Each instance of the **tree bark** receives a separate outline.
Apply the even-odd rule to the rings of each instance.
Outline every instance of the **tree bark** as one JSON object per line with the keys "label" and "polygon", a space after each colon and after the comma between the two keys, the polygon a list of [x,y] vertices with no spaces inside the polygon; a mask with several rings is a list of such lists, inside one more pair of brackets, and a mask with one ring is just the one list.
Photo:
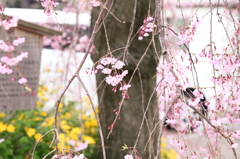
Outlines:
{"label": "tree bark", "polygon": [[[129,91],[130,98],[125,100],[122,107],[120,118],[115,125],[113,131],[108,139],[107,138],[109,131],[108,127],[112,124],[116,116],[113,110],[117,108],[122,98],[121,92],[114,93],[112,90],[112,86],[106,84],[105,81],[101,86],[100,84],[106,76],[99,72],[97,75],[97,85],[99,86],[98,93],[100,113],[100,118],[103,129],[105,140],[107,159],[123,159],[126,154],[131,154],[131,151],[120,151],[121,147],[125,144],[132,148],[136,141],[141,123],[143,118],[144,111],[148,103],[150,97],[156,85],[156,78],[155,80],[157,62],[154,55],[154,50],[152,45],[148,50],[146,55],[139,65],[140,74],[138,71],[134,74]],[[118,48],[125,47],[127,40],[132,19],[134,4],[134,0],[131,1],[127,0],[122,0],[120,1],[114,1],[110,10],[116,17],[125,22],[126,23],[121,23],[107,11],[105,13],[109,15],[104,20],[111,50],[112,51]],[[157,135],[156,130],[152,138],[155,142],[150,142],[150,144],[145,151],[144,148],[148,141],[151,133],[158,120],[157,104],[155,92],[150,102],[150,106],[143,127],[141,131],[141,135],[136,148],[143,159],[153,158],[156,151],[156,139]],[[136,63],[140,60],[151,40],[151,36],[139,41],[137,35],[133,40],[128,50],[127,62],[123,69],[128,69],[129,73],[124,79],[127,83],[128,82],[136,66]],[[92,58],[96,62],[103,56],[107,54],[106,34],[102,25],[100,29],[97,33],[94,42],[97,52]],[[139,0],[137,6],[136,19],[133,34],[135,34],[143,23],[143,20],[147,17],[148,11],[149,1],[145,0]],[[91,26],[93,27],[99,12],[99,8],[93,8],[92,15]],[[116,58],[123,50],[112,53]],[[153,14],[153,7],[152,9],[151,8]]]}

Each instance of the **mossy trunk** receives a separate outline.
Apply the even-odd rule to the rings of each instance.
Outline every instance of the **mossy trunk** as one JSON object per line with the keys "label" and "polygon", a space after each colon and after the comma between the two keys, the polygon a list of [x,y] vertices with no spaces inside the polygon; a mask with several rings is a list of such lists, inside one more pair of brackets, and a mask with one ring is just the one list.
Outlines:
{"label": "mossy trunk", "polygon": [[[99,87],[98,92],[99,103],[101,123],[102,124],[105,140],[107,159],[123,159],[126,154],[131,153],[127,151],[120,151],[121,147],[125,144],[131,147],[135,144],[145,109],[156,85],[156,69],[157,63],[155,54],[152,44],[148,50],[139,67],[139,73],[138,71],[134,74],[131,84],[130,82],[129,94],[130,98],[125,100],[122,107],[120,118],[115,125],[113,131],[108,139],[107,138],[109,131],[108,127],[112,124],[116,116],[113,110],[117,108],[122,98],[121,92],[114,93],[112,90],[112,86],[104,84],[100,85],[106,76],[99,72],[97,75],[97,83]],[[111,13],[121,20],[126,22],[125,23],[121,23],[113,16],[106,11],[104,15],[108,14],[104,21],[111,50],[112,51],[118,48],[125,47],[127,40],[132,19],[134,4],[134,0],[122,0],[120,1],[116,1],[112,4]],[[153,133],[152,140],[148,143],[152,131],[158,119],[158,115],[156,95],[155,92],[151,100],[144,125],[141,131],[141,135],[136,148],[143,159],[153,158],[153,157],[156,152],[156,140],[157,132]],[[134,38],[128,50],[127,62],[123,69],[128,69],[129,73],[124,79],[127,83],[128,82],[135,68],[137,63],[143,55],[151,40],[151,36],[139,41],[137,34]],[[93,60],[96,62],[103,56],[107,54],[106,34],[103,25],[97,33],[94,41],[97,51],[96,55],[92,55]],[[133,35],[136,33],[143,23],[143,20],[147,17],[149,5],[149,1],[145,0],[139,0],[137,6],[136,18]],[[99,8],[93,8],[91,25],[93,29],[94,24],[99,13]],[[116,58],[124,50],[120,50],[113,53]],[[152,8],[150,13],[155,13]],[[145,149],[146,143],[147,145],[146,151]],[[153,0],[152,2],[151,2],[154,7]]]}

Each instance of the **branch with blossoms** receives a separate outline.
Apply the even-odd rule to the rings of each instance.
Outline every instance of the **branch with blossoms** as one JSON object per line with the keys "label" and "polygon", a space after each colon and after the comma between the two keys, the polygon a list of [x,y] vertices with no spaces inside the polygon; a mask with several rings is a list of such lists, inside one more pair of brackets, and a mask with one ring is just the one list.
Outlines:
{"label": "branch with blossoms", "polygon": [[[158,89],[162,92],[166,91],[166,87],[171,90],[167,91],[168,97],[165,95],[160,95],[162,100],[168,101],[172,99],[176,93],[181,88],[185,91],[189,82],[186,77],[186,82],[182,81],[184,78],[183,78],[185,70],[177,65],[177,60],[171,52],[171,48],[167,48],[166,40],[164,30],[164,24],[163,22],[165,17],[164,12],[159,10],[163,4],[158,1],[155,2],[159,5],[156,14],[158,28],[162,28],[161,33],[159,33],[162,48],[164,48],[163,53],[166,50],[167,55],[163,55],[163,61],[165,58],[167,62],[159,64],[158,68],[158,72],[163,78],[161,85]],[[229,121],[229,119],[221,119],[216,121],[206,116],[208,114],[202,114],[201,109],[204,109],[203,106],[205,104],[209,105],[209,102],[201,103],[204,98],[202,94],[198,89],[200,89],[197,73],[195,66],[198,62],[197,57],[193,54],[196,58],[196,62],[194,61],[190,52],[186,46],[189,55],[187,56],[191,66],[190,65],[191,71],[194,69],[196,74],[195,73],[196,90],[190,93],[194,95],[188,95],[192,101],[186,102],[185,99],[181,98],[182,102],[186,103],[187,106],[194,110],[194,112],[198,114],[202,120],[204,120],[218,133],[227,140],[232,150],[234,157],[237,158],[237,155],[235,149],[237,144],[233,143],[231,136],[224,133],[227,131],[222,128],[222,124]],[[216,51],[216,46],[214,46],[214,42],[211,41],[209,45],[210,47],[208,56],[205,52],[205,48],[199,55],[202,57],[206,57],[214,59],[217,57],[218,60],[208,61],[213,64],[216,72],[222,69],[228,72],[237,68],[239,63],[235,55],[224,55],[216,54],[213,58],[213,52]],[[189,26],[182,30],[178,35],[178,37],[180,40],[179,45],[183,44],[185,46],[192,41],[197,28],[197,26],[201,24],[201,20],[196,17],[196,22],[192,24],[189,22]],[[166,124],[176,125],[179,117],[183,112],[180,111],[184,110],[176,102],[174,105],[170,105],[174,111],[174,116],[166,120]],[[194,130],[198,126],[200,121],[190,121],[193,119],[189,119]],[[222,76],[217,78],[215,74],[212,80],[214,83],[221,79]],[[227,75],[228,79],[234,79],[228,73]],[[181,127],[175,126],[176,129],[180,129]],[[236,43],[231,40],[233,46]],[[181,131],[179,132],[184,134],[187,132]],[[214,87],[215,91],[217,89],[216,84]],[[204,130],[206,127],[203,122]],[[164,56],[168,56],[167,60]],[[214,156],[217,154],[213,153],[212,155]],[[227,80],[226,77],[222,77]],[[160,129],[164,129],[161,126]],[[188,151],[187,147],[185,150]],[[212,34],[209,35],[212,37]],[[227,46],[231,46],[230,44]],[[229,61],[231,58],[231,62]],[[218,85],[220,84],[218,81]],[[196,156],[197,154],[193,155]],[[181,60],[184,61],[184,59]]]}
{"label": "branch with blossoms", "polygon": [[[59,105],[65,93],[68,89],[72,82],[75,78],[78,78],[81,83],[81,78],[78,77],[80,76],[77,76],[83,65],[87,57],[91,50],[93,42],[93,40],[98,29],[99,29],[99,25],[102,18],[106,9],[104,8],[102,8],[100,12],[97,20],[94,27],[92,35],[88,43],[86,50],[86,52],[82,60],[79,64],[74,74],[70,79],[66,86],[63,90],[57,101],[55,106],[54,123],[53,129],[54,131],[54,135],[52,143],[55,143],[56,147],[56,149],[50,153],[56,152],[58,155],[58,157],[62,155],[63,155],[64,158],[67,155],[63,154],[59,154],[57,147],[57,145],[59,141],[58,136],[57,125],[58,119]],[[102,149],[103,153],[103,158],[106,159],[105,149],[102,131],[101,125],[99,120],[98,115],[95,110],[94,105],[91,105],[98,123],[100,136]],[[105,7],[110,1],[111,0],[107,0],[104,4]],[[43,2],[49,2],[53,0],[51,0],[46,0]],[[83,156],[75,156],[76,159],[81,158],[78,158]],[[48,3],[52,8],[53,4],[52,3]],[[118,64],[120,65],[115,65],[118,67],[122,64]],[[84,83],[82,83],[84,88],[86,88],[84,85]],[[32,157],[34,157],[34,154],[32,154]],[[87,92],[87,89],[84,90]]]}
{"label": "branch with blossoms", "polygon": [[[143,40],[143,38],[156,33],[160,41],[162,56],[158,59],[157,76],[161,78],[155,90],[158,91],[160,106],[164,114],[161,118],[161,122],[158,122],[159,130],[157,152],[155,158],[159,158],[161,146],[161,140],[165,126],[172,126],[177,132],[183,141],[175,139],[170,140],[170,144],[178,149],[179,153],[187,157],[191,155],[191,159],[196,158],[199,154],[192,150],[185,140],[185,135],[192,132],[198,133],[197,127],[203,127],[205,136],[211,151],[205,158],[216,157],[219,145],[218,138],[220,135],[227,140],[231,148],[235,158],[237,157],[235,149],[238,144],[233,142],[232,136],[239,139],[240,130],[228,130],[230,124],[239,123],[239,90],[238,81],[239,55],[238,42],[239,26],[234,23],[235,27],[234,34],[229,35],[226,28],[225,30],[228,37],[228,42],[224,49],[220,51],[219,46],[212,40],[213,24],[212,13],[215,7],[210,0],[208,4],[210,7],[208,13],[210,16],[210,37],[209,44],[205,45],[200,52],[195,52],[189,45],[193,42],[204,16],[200,17],[196,11],[187,24],[184,22],[183,26],[177,26],[177,30],[168,24],[165,12],[166,8],[172,10],[173,4],[158,0],[156,0],[156,11],[153,17],[148,13],[137,33],[139,40]],[[122,99],[119,103],[119,107],[114,110],[116,117],[109,129],[109,134],[113,131],[114,125],[120,116],[122,105],[125,99],[129,98],[128,90],[131,86],[131,79],[127,84],[123,78],[129,73],[124,68],[125,57],[122,62],[119,57],[115,57],[111,54],[107,54],[98,61],[95,66],[89,69],[88,73],[102,73],[106,75],[105,82],[113,87],[112,92],[122,91]],[[84,48],[86,52],[83,61],[79,64],[77,69],[62,92],[56,103],[54,129],[56,130],[54,140],[56,145],[58,142],[57,121],[59,104],[63,96],[74,79],[77,78],[82,85],[90,100],[91,98],[87,89],[78,74],[92,47],[92,43],[96,33],[98,31],[102,21],[104,12],[110,12],[106,5],[112,1],[108,0],[102,5],[101,1],[93,0],[92,2],[93,6],[100,6],[101,10],[94,27],[93,33],[89,42],[83,36],[81,40],[89,44],[86,48],[80,44],[74,48]],[[211,80],[214,86],[210,88],[214,90],[214,95],[210,97],[205,98],[204,93],[207,87],[200,86],[201,82],[197,66],[204,57],[206,63],[211,64],[211,68],[213,73]],[[58,4],[53,0],[42,0],[43,7],[45,7],[45,13],[49,15],[55,12],[53,8]],[[124,57],[131,43],[132,37],[132,31],[134,23],[135,13],[133,11],[133,19],[127,41],[126,47],[119,49],[124,49]],[[103,155],[106,159],[102,131],[98,116],[94,110],[94,112],[99,124]],[[143,55],[137,64],[133,74],[135,74],[150,45],[154,45],[153,37]],[[181,117],[185,116],[190,121],[185,125],[181,125]],[[135,156],[132,154],[127,154],[124,159],[140,158],[140,154]],[[175,33],[176,40],[171,41],[169,30]],[[142,124],[145,122],[145,118],[149,105],[146,106],[143,117]],[[134,152],[141,132],[140,127],[139,135],[133,150]],[[210,105],[215,105],[215,110],[209,109]],[[185,72],[190,72],[191,77],[187,76]],[[181,11],[184,5],[179,4]],[[235,20],[230,12],[231,20]],[[194,85],[194,90],[192,90],[190,84]],[[182,19],[186,19],[182,12]],[[106,29],[104,21],[103,23],[104,29]],[[126,145],[125,149],[130,149]],[[61,153],[58,157],[63,157]]]}
{"label": "branch with blossoms", "polygon": [[[3,36],[1,37],[4,38],[0,40],[0,50],[4,51],[3,52],[3,56],[0,59],[0,73],[3,74],[13,74],[11,81],[15,81],[17,79],[19,84],[23,85],[26,91],[26,94],[30,93],[34,95],[33,91],[27,83],[28,81],[21,72],[21,68],[17,65],[25,58],[28,58],[28,52],[19,52],[17,48],[18,45],[20,45],[25,42],[25,38],[23,37],[16,37],[13,33],[11,29],[12,28],[17,27],[18,23],[18,17],[7,16],[3,14],[2,15],[0,21],[1,21],[0,26],[2,26],[1,32],[2,31]],[[13,41],[9,40],[9,36],[12,35],[12,33],[15,39]],[[3,8],[1,8],[2,13],[3,12]]]}

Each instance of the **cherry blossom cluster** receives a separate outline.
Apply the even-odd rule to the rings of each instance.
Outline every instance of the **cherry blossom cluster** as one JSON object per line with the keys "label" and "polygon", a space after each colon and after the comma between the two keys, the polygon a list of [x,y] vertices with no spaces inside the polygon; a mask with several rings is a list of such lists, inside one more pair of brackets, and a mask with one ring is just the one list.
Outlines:
{"label": "cherry blossom cluster", "polygon": [[[12,43],[8,40],[6,43],[4,40],[0,40],[0,50],[2,50],[6,53],[5,56],[1,57],[0,60],[0,73],[3,74],[10,74],[14,71],[9,67],[13,66],[17,66],[19,62],[28,57],[28,52],[22,52],[15,56],[14,55],[13,51],[15,50],[15,46],[17,46],[25,42],[25,38],[23,37],[21,38],[16,38]],[[12,27],[17,27],[18,17],[14,17],[10,16],[11,17],[6,17],[6,19],[0,21],[0,26],[3,26],[3,29],[6,31],[10,29]],[[21,75],[19,81],[18,79],[19,84],[25,84],[27,83],[27,79]],[[27,89],[31,89],[26,85],[25,88]],[[14,81],[14,77],[10,80]],[[18,67],[17,69],[19,69]]]}
{"label": "cherry blossom cluster", "polygon": [[9,16],[11,17],[7,18],[4,20],[1,19],[0,22],[0,26],[3,26],[5,30],[9,30],[10,28],[15,27],[17,26],[18,18],[19,17],[14,16],[16,17]]}
{"label": "cherry blossom cluster", "polygon": [[[79,38],[78,35],[71,35],[71,30],[70,28],[66,28],[66,29],[68,33],[63,33],[63,35],[57,35],[50,37],[44,37],[44,41],[43,41],[45,46],[51,46],[51,48],[58,50],[66,50],[70,48],[72,43],[76,42],[75,49],[75,51],[80,52],[84,52],[88,51],[86,49],[90,39],[89,38],[87,35],[84,35]],[[95,52],[95,47],[96,46],[92,45],[89,51],[90,53],[94,54]],[[87,28],[82,28],[85,29]]]}
{"label": "cherry blossom cluster", "polygon": [[88,141],[83,143],[84,142],[76,142],[75,140],[71,140],[68,142],[73,148],[74,146],[74,150],[76,151],[80,151],[86,149],[88,146]]}
{"label": "cherry blossom cluster", "polygon": [[58,4],[59,6],[59,3],[54,1],[55,0],[35,0],[37,1],[41,1],[41,5],[45,8],[44,11],[44,12],[47,16],[51,16],[54,9],[54,6],[55,8]]}
{"label": "cherry blossom cluster", "polygon": [[202,22],[202,20],[200,20],[197,18],[196,17],[196,22],[192,23],[190,23],[190,25],[185,29],[179,32],[181,33],[178,34],[178,38],[180,39],[180,44],[188,43],[193,40],[194,32],[195,34],[197,26],[201,24]]}
{"label": "cherry blossom cluster", "polygon": [[[87,35],[83,35],[85,36],[80,37],[76,46],[75,45],[75,50],[81,52],[86,52],[87,50],[86,49],[88,44],[90,40],[88,36]],[[91,48],[90,47],[90,52],[93,53],[94,53],[94,50],[95,48],[93,44]]]}
{"label": "cherry blossom cluster", "polygon": [[91,0],[91,4],[95,7],[96,7],[100,6],[100,2],[97,0]]}
{"label": "cherry blossom cluster", "polygon": [[15,57],[10,58],[7,56],[5,56],[1,58],[1,62],[9,66],[16,66],[19,62],[23,60],[23,58],[27,58],[28,56],[28,52],[21,52],[23,53],[19,53],[21,54]]}
{"label": "cherry blossom cluster", "polygon": [[81,155],[76,155],[73,157],[71,157],[63,155],[55,155],[50,159],[86,159],[84,156],[84,154],[79,154]]}
{"label": "cherry blossom cluster", "polygon": [[145,37],[149,36],[149,33],[154,31],[154,29],[156,26],[154,23],[154,18],[150,16],[149,16],[143,20],[143,24],[140,28],[139,31],[139,35],[138,40],[142,40],[144,36]]}
{"label": "cherry blossom cluster", "polygon": [[134,159],[132,155],[131,155],[128,154],[124,156],[124,159]]}
{"label": "cherry blossom cluster", "polygon": [[122,69],[125,64],[121,61],[116,59],[117,58],[111,57],[105,57],[101,59],[99,64],[96,67],[96,71],[101,70],[102,73],[107,75],[106,79],[105,80],[107,83],[113,86],[113,92],[116,92],[118,88],[119,84],[120,86],[119,90],[123,92],[122,93],[123,98],[129,98],[129,96],[127,92],[128,88],[132,86],[128,84],[126,84],[123,80],[123,78],[128,74],[128,70],[122,70]]}
{"label": "cherry blossom cluster", "polygon": [[223,72],[227,73],[232,72],[232,71],[240,66],[240,61],[239,63],[238,57],[232,54],[231,55],[229,54],[225,54],[221,55],[215,55],[214,58],[215,59],[209,60],[209,63],[214,64],[214,66],[218,69],[219,69]]}

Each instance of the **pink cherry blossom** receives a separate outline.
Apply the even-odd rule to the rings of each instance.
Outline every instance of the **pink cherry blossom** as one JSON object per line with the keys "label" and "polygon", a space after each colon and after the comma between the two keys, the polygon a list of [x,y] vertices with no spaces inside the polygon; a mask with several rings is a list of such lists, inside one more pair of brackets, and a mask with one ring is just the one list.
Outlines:
{"label": "pink cherry blossom", "polygon": [[100,6],[100,2],[97,0],[92,0],[91,2],[94,7],[96,7]]}
{"label": "pink cherry blossom", "polygon": [[104,68],[102,71],[102,73],[106,74],[110,74],[112,70],[113,69]]}
{"label": "pink cherry blossom", "polygon": [[0,63],[0,73],[3,74],[11,74],[13,72],[11,68],[10,70],[7,65],[3,64]]}
{"label": "pink cherry blossom", "polygon": [[100,64],[98,64],[96,68],[97,69],[103,69],[104,67]]}
{"label": "pink cherry blossom", "polygon": [[72,158],[74,159],[84,159],[84,154],[79,154],[81,155],[77,155]]}
{"label": "pink cherry blossom", "polygon": [[169,141],[170,145],[175,146],[179,145],[178,144],[178,141],[174,139],[170,140]]}
{"label": "pink cherry blossom", "polygon": [[18,19],[18,17],[14,16],[15,17],[10,17],[10,19],[6,19],[1,22],[3,23],[0,23],[4,28],[6,30],[8,30],[13,27],[17,27]]}
{"label": "pink cherry blossom", "polygon": [[138,40],[142,40],[144,38],[142,37],[146,37],[149,36],[149,32],[153,32],[155,27],[157,26],[153,23],[154,18],[149,16],[145,19],[144,18],[143,24],[140,28],[139,31],[139,35]]}
{"label": "pink cherry blossom", "polygon": [[117,61],[113,67],[117,69],[122,69],[122,68],[125,64],[121,61]]}
{"label": "pink cherry blossom", "polygon": [[28,52],[23,52],[18,56],[21,56],[23,58],[28,58]]}
{"label": "pink cherry blossom", "polygon": [[14,58],[10,58],[7,63],[7,65],[12,66],[14,66],[18,64],[19,60],[20,59]]}
{"label": "pink cherry blossom", "polygon": [[68,142],[71,146],[75,146],[76,145],[76,141],[74,140],[69,140]]}
{"label": "pink cherry blossom", "polygon": [[51,159],[58,159],[59,157],[59,155],[54,155],[54,157],[53,155]]}
{"label": "pink cherry blossom", "polygon": [[132,155],[128,155],[128,154],[124,156],[124,159],[133,159],[133,156]]}
{"label": "pink cherry blossom", "polygon": [[106,58],[102,58],[100,62],[101,64],[105,66],[106,65],[110,64],[112,60],[112,58],[108,57],[104,57]]}
{"label": "pink cherry blossom", "polygon": [[82,43],[79,43],[81,44],[77,44],[75,47],[75,50],[78,51],[83,51],[86,47],[86,45]]}
{"label": "pink cherry blossom", "polygon": [[221,126],[221,120],[219,119],[215,120],[211,120],[212,125],[217,126],[215,127]]}
{"label": "pink cherry blossom", "polygon": [[[41,5],[45,8],[44,13],[48,16],[52,15],[52,13],[53,7],[57,7],[55,6],[59,5],[59,3],[54,1],[55,0],[41,0],[42,1]],[[36,0],[39,1],[40,1],[40,0]]]}
{"label": "pink cherry blossom", "polygon": [[116,63],[117,61],[117,59],[115,58],[111,58],[111,63],[112,65]]}
{"label": "pink cherry blossom", "polygon": [[195,96],[200,98],[203,99],[203,95],[201,94],[199,90],[195,89],[193,92],[193,93]]}
{"label": "pink cherry blossom", "polygon": [[121,86],[119,90],[121,91],[122,90],[129,90],[127,89],[131,87],[132,86],[128,84],[124,84],[122,87]]}
{"label": "pink cherry blossom", "polygon": [[192,41],[193,35],[192,33],[182,32],[181,31],[178,35],[178,37],[180,40],[180,42],[181,44],[188,43],[191,41]]}
{"label": "pink cherry blossom", "polygon": [[196,156],[195,155],[191,155],[191,159],[196,159]]}
{"label": "pink cherry blossom", "polygon": [[231,145],[231,148],[237,148],[238,147],[238,143],[235,143]]}
{"label": "pink cherry blossom", "polygon": [[1,58],[1,62],[4,63],[8,63],[9,59],[7,56],[5,56]]}
{"label": "pink cherry blossom", "polygon": [[121,74],[122,78],[128,74],[128,70],[124,70]]}
{"label": "pink cherry blossom", "polygon": [[2,138],[1,140],[0,138],[0,143],[4,142],[6,140]]}
{"label": "pink cherry blossom", "polygon": [[177,120],[175,119],[167,119],[166,122],[168,124],[176,124],[177,122]]}
{"label": "pink cherry blossom", "polygon": [[87,44],[89,41],[89,39],[87,35],[85,35],[83,36],[79,39],[80,44],[81,43]]}
{"label": "pink cherry blossom", "polygon": [[75,147],[74,148],[75,151],[80,151],[86,149],[88,146],[88,142],[80,143],[82,142],[77,142]]}
{"label": "pink cherry blossom", "polygon": [[6,52],[10,52],[14,50],[14,47],[5,43],[3,40],[0,40],[0,49]]}
{"label": "pink cherry blossom", "polygon": [[24,37],[22,38],[18,38],[13,41],[13,45],[18,46],[20,44],[25,42],[25,38]]}
{"label": "pink cherry blossom", "polygon": [[179,148],[179,153],[182,153],[180,154],[184,153],[184,149],[182,147],[180,150]]}
{"label": "pink cherry blossom", "polygon": [[19,79],[18,82],[19,84],[23,84],[27,83],[28,80],[25,78],[23,77]]}
{"label": "pink cherry blossom", "polygon": [[106,82],[109,84],[114,83],[112,82],[116,79],[112,76],[107,76],[106,78]]}

